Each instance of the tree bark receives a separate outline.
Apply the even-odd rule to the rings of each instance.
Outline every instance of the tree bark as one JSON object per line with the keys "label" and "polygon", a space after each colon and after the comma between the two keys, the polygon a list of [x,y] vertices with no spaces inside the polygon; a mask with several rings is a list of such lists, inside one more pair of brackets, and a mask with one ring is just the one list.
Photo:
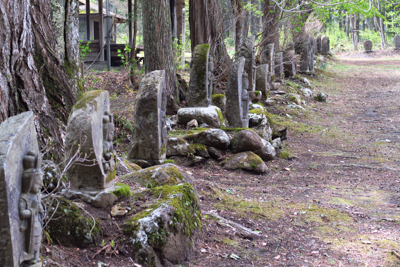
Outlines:
{"label": "tree bark", "polygon": [[183,17],[182,13],[182,9],[185,8],[185,1],[183,0],[176,0],[176,6],[177,24],[177,33],[178,43],[181,44],[182,30],[183,32],[182,25],[182,21]]}
{"label": "tree bark", "polygon": [[242,41],[243,31],[243,24],[244,20],[243,13],[243,7],[242,0],[231,0],[231,4],[233,9],[233,11],[235,18],[235,51],[237,54],[240,49]]}
{"label": "tree bark", "polygon": [[208,23],[207,17],[208,17],[207,0],[189,0],[189,17],[190,31],[191,45],[191,49],[192,55],[196,45],[208,43],[209,30]]}
{"label": "tree bark", "polygon": [[[63,146],[62,134],[64,125],[67,121],[71,108],[76,98],[71,88],[71,81],[66,72],[59,51],[66,51],[66,58],[76,46],[70,45],[71,51],[59,49],[54,34],[51,19],[51,6],[49,0],[36,1],[22,0],[0,1],[0,42],[2,46],[0,53],[0,98],[1,102],[0,109],[0,122],[7,118],[29,110],[33,111],[38,118],[36,128],[41,147],[51,143],[51,154],[61,157]],[[77,3],[71,1],[67,1],[67,7]],[[67,17],[66,21],[70,21]]]}
{"label": "tree bark", "polygon": [[176,114],[179,107],[175,101],[175,99],[179,99],[177,95],[177,91],[174,61],[174,53],[172,45],[171,21],[170,4],[170,0],[147,0],[142,2],[143,31],[144,41],[144,51],[145,55],[144,60],[145,68],[145,72],[148,73],[155,70],[165,70],[166,74],[167,102],[167,114]]}

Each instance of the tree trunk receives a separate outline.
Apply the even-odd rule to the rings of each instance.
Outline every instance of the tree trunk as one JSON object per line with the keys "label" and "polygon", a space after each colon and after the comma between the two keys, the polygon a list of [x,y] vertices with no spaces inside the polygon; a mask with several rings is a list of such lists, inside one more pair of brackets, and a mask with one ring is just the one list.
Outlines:
{"label": "tree trunk", "polygon": [[[67,72],[63,65],[64,61],[69,62],[72,51],[79,55],[73,42],[74,38],[62,48],[57,45],[51,19],[51,6],[49,0],[36,1],[20,0],[0,1],[0,42],[2,46],[0,53],[0,97],[1,101],[0,110],[0,122],[9,117],[30,110],[34,112],[38,119],[36,126],[40,144],[42,148],[51,141],[50,154],[60,158],[63,150],[63,141],[62,134],[64,125],[67,121],[72,106],[75,101],[75,97],[71,87],[71,81],[74,77],[74,63],[67,67]],[[68,12],[78,7],[77,1],[68,0],[65,7]],[[67,16],[62,23],[74,24],[78,20]],[[73,30],[69,28],[65,30],[64,41],[74,33],[67,30]],[[63,61],[59,51],[65,52]]]}
{"label": "tree trunk", "polygon": [[235,51],[237,54],[240,49],[242,40],[243,32],[243,24],[244,20],[243,11],[243,7],[242,0],[231,0],[233,10],[236,22],[235,23]]}
{"label": "tree trunk", "polygon": [[183,0],[176,0],[176,6],[177,24],[177,33],[178,43],[181,44],[182,31],[183,31],[182,27],[183,23],[182,21],[183,17],[182,13],[182,9],[185,8],[185,1]]}
{"label": "tree trunk", "polygon": [[[383,18],[380,17],[378,20],[379,20],[379,28],[381,40],[381,47],[383,50],[386,46],[385,31],[384,27]],[[381,5],[380,0],[376,0],[377,6],[378,9],[381,14],[383,14]]]}
{"label": "tree trunk", "polygon": [[145,72],[148,73],[155,70],[165,70],[166,74],[167,102],[167,113],[171,115],[176,113],[179,107],[175,101],[175,99],[179,99],[177,96],[177,91],[174,61],[174,54],[172,44],[171,21],[170,4],[170,0],[147,0],[142,2],[144,49],[145,56],[144,59],[145,68]]}
{"label": "tree trunk", "polygon": [[[302,51],[302,46],[307,36],[305,25],[306,22],[311,13],[311,11],[307,12],[301,13],[298,15],[293,17],[292,26],[293,40],[295,48],[296,53],[298,54]],[[305,7],[305,9],[309,9],[309,7]]]}
{"label": "tree trunk", "polygon": [[207,0],[189,0],[189,19],[190,29],[191,49],[192,55],[196,45],[208,43],[208,39],[207,38],[209,34],[208,27],[208,19],[204,19],[208,17]]}

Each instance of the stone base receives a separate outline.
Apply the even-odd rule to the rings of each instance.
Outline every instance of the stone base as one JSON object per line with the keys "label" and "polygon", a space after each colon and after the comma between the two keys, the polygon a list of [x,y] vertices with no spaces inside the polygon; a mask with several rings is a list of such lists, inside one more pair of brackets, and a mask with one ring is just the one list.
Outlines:
{"label": "stone base", "polygon": [[400,46],[399,48],[395,48],[394,50],[400,50]]}
{"label": "stone base", "polygon": [[129,159],[129,161],[138,165],[143,168],[151,167],[151,166],[164,164],[164,159],[155,160],[141,159]]}
{"label": "stone base", "polygon": [[114,186],[103,190],[79,190],[75,189],[69,190],[63,190],[63,194],[64,194],[66,198],[71,199],[78,198],[87,203],[95,207],[102,208],[113,205],[118,199],[115,195],[110,192],[115,191],[118,186]]}
{"label": "stone base", "polygon": [[372,53],[374,51],[372,50],[365,50],[364,53]]}
{"label": "stone base", "polygon": [[22,267],[40,267],[44,266],[42,264],[42,262],[39,262],[31,264],[26,264],[22,263],[21,266]]}
{"label": "stone base", "polygon": [[249,119],[242,119],[242,128],[249,128]]}

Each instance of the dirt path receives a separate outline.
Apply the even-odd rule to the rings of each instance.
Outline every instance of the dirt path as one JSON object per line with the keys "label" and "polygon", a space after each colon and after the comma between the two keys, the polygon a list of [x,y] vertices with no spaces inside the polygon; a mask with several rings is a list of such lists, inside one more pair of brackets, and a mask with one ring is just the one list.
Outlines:
{"label": "dirt path", "polygon": [[196,178],[204,213],[213,214],[235,222],[257,232],[259,237],[249,234],[210,215],[204,215],[202,241],[198,246],[196,259],[191,262],[192,266],[400,266],[400,201],[400,163],[400,58],[398,54],[389,57],[371,58],[344,57],[329,65],[327,70],[331,77],[310,78],[315,92],[322,91],[328,94],[328,103],[317,103],[310,100],[309,111],[302,112],[285,122],[289,127],[289,138],[284,147],[297,157],[291,161],[279,160],[268,163],[271,171],[266,175],[254,175],[244,172],[227,172],[212,164],[197,168],[187,168]]}

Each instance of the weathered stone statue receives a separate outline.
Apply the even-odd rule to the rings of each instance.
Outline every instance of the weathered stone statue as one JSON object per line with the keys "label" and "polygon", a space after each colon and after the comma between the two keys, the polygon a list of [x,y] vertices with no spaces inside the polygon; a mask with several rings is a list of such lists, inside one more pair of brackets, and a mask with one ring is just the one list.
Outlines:
{"label": "weathered stone statue", "polygon": [[20,256],[20,260],[21,266],[42,266],[35,264],[40,262],[40,249],[41,245],[43,222],[43,208],[40,199],[40,190],[43,185],[42,181],[41,160],[41,155],[33,152],[29,152],[23,159],[23,167],[24,169],[21,184],[21,193],[18,206],[19,210],[20,226],[20,230],[22,234],[22,241],[23,247]]}
{"label": "weathered stone statue", "polygon": [[[129,159],[134,162],[144,167],[158,164],[162,164],[166,156],[167,129],[166,122],[166,106],[167,102],[165,78],[165,71],[158,70],[148,73],[142,80],[139,89],[135,104],[135,109],[134,113],[135,121],[135,128],[132,136],[132,140],[128,150]],[[204,92],[207,87],[203,87]]]}
{"label": "weathered stone statue", "polygon": [[213,59],[209,53],[210,44],[200,44],[195,47],[191,71],[190,75],[190,79],[188,91],[188,107],[207,107],[211,105],[212,88],[213,72]]}
{"label": "weathered stone statue", "polygon": [[321,43],[322,39],[321,35],[318,35],[316,39],[316,53],[321,53]]}
{"label": "weathered stone statue", "polygon": [[281,52],[277,52],[275,55],[275,82],[282,82],[283,80],[283,53]]}
{"label": "weathered stone statue", "polygon": [[42,186],[42,174],[40,168],[40,158],[35,123],[35,115],[30,111],[9,118],[0,124],[0,167],[0,209],[0,267],[18,267],[22,266],[37,267],[41,267],[40,254],[40,248],[42,232],[42,226],[43,210],[40,204],[40,190]]}
{"label": "weathered stone statue", "polygon": [[398,35],[397,34],[394,38],[395,50],[400,50],[400,36]]}
{"label": "weathered stone statue", "polygon": [[[261,60],[262,64],[268,64],[269,68],[269,74],[270,76],[274,75],[275,71],[275,63],[274,58],[275,52],[274,47],[274,43],[272,43],[267,45],[265,51],[262,51],[261,56]],[[269,82],[273,81],[272,80],[270,77]]]}
{"label": "weathered stone statue", "polygon": [[226,109],[226,116],[230,127],[248,127],[248,117],[247,117],[249,105],[249,97],[247,88],[249,86],[247,73],[244,71],[245,57],[239,57],[234,63],[230,70],[228,82],[226,90],[226,96],[227,100]]}
{"label": "weathered stone statue", "polygon": [[103,167],[105,171],[105,172],[109,172],[115,169],[115,152],[113,147],[114,127],[113,119],[113,115],[106,111],[103,117]]}
{"label": "weathered stone statue", "polygon": [[268,64],[261,64],[263,65],[259,65],[256,70],[256,91],[261,91],[262,93],[262,99],[265,100],[267,99],[269,94],[270,88],[270,81],[268,81],[269,73],[268,68],[269,70]]}
{"label": "weathered stone statue", "polygon": [[321,40],[321,52],[320,50],[321,55],[326,55],[324,56],[328,55],[330,48],[330,41],[328,36],[324,36]]}
{"label": "weathered stone statue", "polygon": [[242,45],[239,52],[238,53],[238,57],[244,57],[245,59],[244,71],[248,74],[248,80],[249,86],[248,91],[255,91],[256,68],[255,59],[255,51],[254,46],[255,36],[251,36],[249,37],[244,39],[242,43]]}
{"label": "weathered stone statue", "polygon": [[373,43],[369,40],[368,40],[364,42],[365,53],[369,53],[372,52]]}
{"label": "weathered stone statue", "polygon": [[284,70],[284,74],[286,78],[293,77],[296,75],[296,62],[297,57],[295,54],[294,43],[290,43],[288,46],[288,48],[283,54],[284,65],[283,63]]}
{"label": "weathered stone statue", "polygon": [[67,162],[72,161],[72,165],[67,171],[67,175],[71,185],[71,189],[82,192],[89,191],[97,193],[105,189],[114,187],[114,180],[116,173],[116,166],[115,162],[116,158],[112,143],[114,133],[113,116],[110,111],[109,95],[107,91],[98,90],[94,91],[86,92],[81,99],[74,106],[68,121],[65,143],[67,158]]}
{"label": "weathered stone statue", "polygon": [[300,71],[303,72],[314,72],[314,58],[313,60],[314,54],[314,48],[315,40],[312,36],[308,36],[310,37],[305,38],[304,42],[303,42],[301,47],[300,62]]}

